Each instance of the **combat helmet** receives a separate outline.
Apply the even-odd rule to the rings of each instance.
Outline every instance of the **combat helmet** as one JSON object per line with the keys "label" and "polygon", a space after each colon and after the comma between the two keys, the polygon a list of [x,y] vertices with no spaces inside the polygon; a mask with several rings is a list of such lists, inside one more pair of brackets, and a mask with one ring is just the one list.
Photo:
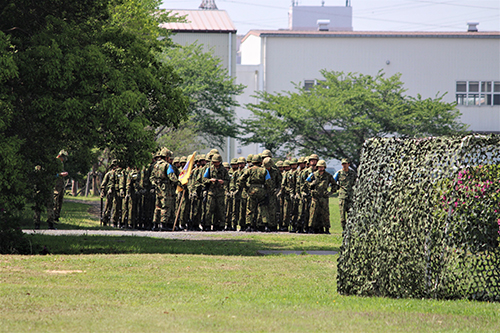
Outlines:
{"label": "combat helmet", "polygon": [[313,154],[309,156],[309,160],[313,159],[318,160],[319,160],[319,156],[317,154]]}
{"label": "combat helmet", "polygon": [[341,160],[341,164],[350,164],[350,162],[348,158],[344,158]]}
{"label": "combat helmet", "polygon": [[325,161],[323,160],[319,160],[316,166],[322,166],[326,168],[326,166],[327,166]]}
{"label": "combat helmet", "polygon": [[283,167],[284,166],[284,162],[282,161],[277,161],[276,164],[277,167]]}
{"label": "combat helmet", "polygon": [[283,162],[283,166],[286,167],[291,165],[290,161],[286,160]]}
{"label": "combat helmet", "polygon": [[253,163],[261,163],[262,161],[262,157],[260,155],[256,154],[257,155],[253,155],[251,161]]}
{"label": "combat helmet", "polygon": [[245,163],[246,165],[246,161],[245,157],[242,156],[238,158],[238,164],[241,163]]}
{"label": "combat helmet", "polygon": [[186,156],[182,156],[179,160],[180,163],[187,163],[187,157]]}
{"label": "combat helmet", "polygon": [[238,164],[238,159],[237,158],[233,158],[233,160],[232,158],[230,164],[233,165]]}
{"label": "combat helmet", "polygon": [[252,154],[248,154],[247,159],[246,159],[248,163],[252,162],[252,160],[254,155]]}
{"label": "combat helmet", "polygon": [[263,164],[265,168],[271,168],[273,165],[272,159],[270,157],[266,157],[265,159],[264,157]]}
{"label": "combat helmet", "polygon": [[220,154],[214,154],[211,159],[211,162],[222,162],[222,158]]}
{"label": "combat helmet", "polygon": [[297,157],[296,159],[295,157],[290,160],[290,165],[297,164],[298,164],[298,162]]}
{"label": "combat helmet", "polygon": [[263,158],[266,157],[271,157],[272,159],[272,154],[270,150],[267,149],[265,150],[261,153],[261,155]]}
{"label": "combat helmet", "polygon": [[224,168],[230,168],[230,164],[227,162],[223,162],[222,164]]}

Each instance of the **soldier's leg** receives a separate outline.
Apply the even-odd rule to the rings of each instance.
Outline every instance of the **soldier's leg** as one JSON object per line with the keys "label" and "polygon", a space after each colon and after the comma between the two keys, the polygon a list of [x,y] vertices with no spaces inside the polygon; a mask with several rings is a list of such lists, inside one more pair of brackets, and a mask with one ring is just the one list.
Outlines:
{"label": "soldier's leg", "polygon": [[253,221],[256,217],[257,213],[257,202],[255,196],[256,195],[249,195],[247,199],[246,212],[246,222],[247,230],[250,231],[249,228],[251,228]]}
{"label": "soldier's leg", "polygon": [[203,231],[211,231],[212,229],[212,225],[213,215],[215,210],[215,206],[216,204],[215,199],[213,195],[208,195],[207,193],[207,197],[205,210],[205,214],[202,225],[203,229]]}
{"label": "soldier's leg", "polygon": [[[166,217],[164,222],[162,223],[163,227],[164,228],[168,231],[172,231],[173,227],[174,229],[174,224],[176,216],[176,198],[175,194],[171,194],[169,195],[165,195],[165,208],[166,214],[165,212]],[[177,227],[176,230],[178,230]]]}
{"label": "soldier's leg", "polygon": [[128,221],[129,217],[128,214],[129,198],[127,197],[123,198],[122,199],[121,214],[119,223],[119,227],[124,228],[126,228],[128,225]]}
{"label": "soldier's leg", "polygon": [[240,212],[239,219],[240,231],[244,231],[247,229],[246,218],[247,207],[248,199],[246,198],[241,198],[240,205]]}
{"label": "soldier's leg", "polygon": [[318,208],[318,204],[317,199],[312,199],[310,209],[308,222],[307,224],[309,232],[313,232],[316,227],[317,229]]}
{"label": "soldier's leg", "polygon": [[267,225],[271,232],[272,231],[277,231],[277,217],[276,212],[278,208],[277,205],[277,200],[276,196],[271,193],[270,195],[269,193],[268,212],[268,218]]}
{"label": "soldier's leg", "polygon": [[159,192],[156,193],[154,204],[155,203],[154,207],[152,223],[152,227],[151,229],[155,231],[159,231],[159,227],[161,218],[161,202],[162,194]]}
{"label": "soldier's leg", "polygon": [[286,195],[283,198],[284,207],[283,208],[283,216],[282,223],[284,230],[288,231],[293,210],[292,200],[291,200],[290,196]]}
{"label": "soldier's leg", "polygon": [[231,217],[231,221],[232,229],[233,231],[237,231],[239,220],[240,210],[241,198],[237,197],[234,198],[233,209],[233,213]]}
{"label": "soldier's leg", "polygon": [[51,229],[55,229],[54,226],[55,219],[54,212],[54,198],[51,196],[47,198],[47,220],[48,228]]}
{"label": "soldier's leg", "polygon": [[321,208],[321,216],[322,226],[324,229],[324,233],[329,234],[330,234],[330,220],[329,203],[329,199],[327,198],[322,198],[321,201],[322,201]]}
{"label": "soldier's leg", "polygon": [[62,207],[64,195],[64,187],[62,186],[56,186],[54,193],[54,219],[57,223],[59,221],[61,209]]}
{"label": "soldier's leg", "polygon": [[214,229],[221,231],[223,231],[225,228],[227,216],[226,215],[227,210],[225,204],[226,204],[225,195],[221,195],[216,197],[216,201],[217,203],[215,208],[214,221]]}

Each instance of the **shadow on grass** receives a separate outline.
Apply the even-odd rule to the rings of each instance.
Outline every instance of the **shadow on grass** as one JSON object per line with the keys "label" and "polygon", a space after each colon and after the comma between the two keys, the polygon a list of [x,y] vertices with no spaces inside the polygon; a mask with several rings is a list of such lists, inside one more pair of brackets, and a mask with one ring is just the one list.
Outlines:
{"label": "shadow on grass", "polygon": [[288,242],[268,241],[257,239],[194,240],[190,239],[165,239],[131,236],[118,237],[114,236],[70,236],[28,235],[33,247],[33,254],[68,254],[72,255],[81,254],[150,254],[154,253],[169,254],[186,254],[232,256],[257,256],[259,250],[282,250],[305,251],[339,251],[338,247],[327,245],[323,243],[303,245],[298,242]]}

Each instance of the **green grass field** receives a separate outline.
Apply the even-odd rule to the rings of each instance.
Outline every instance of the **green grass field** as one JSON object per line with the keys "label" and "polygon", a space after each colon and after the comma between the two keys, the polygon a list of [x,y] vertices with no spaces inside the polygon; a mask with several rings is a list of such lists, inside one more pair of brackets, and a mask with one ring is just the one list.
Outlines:
{"label": "green grass field", "polygon": [[[331,201],[333,235],[314,235],[242,233],[236,236],[196,233],[204,238],[179,240],[139,237],[29,235],[34,247],[45,246],[51,254],[26,256],[0,255],[0,332],[50,332],[59,331],[84,332],[379,332],[498,332],[500,327],[500,304],[465,301],[371,298],[339,295],[336,291],[337,256],[291,255],[258,256],[257,250],[325,250],[338,251],[341,241],[336,200]],[[60,228],[98,228],[98,220],[88,214],[86,204],[65,203]]]}

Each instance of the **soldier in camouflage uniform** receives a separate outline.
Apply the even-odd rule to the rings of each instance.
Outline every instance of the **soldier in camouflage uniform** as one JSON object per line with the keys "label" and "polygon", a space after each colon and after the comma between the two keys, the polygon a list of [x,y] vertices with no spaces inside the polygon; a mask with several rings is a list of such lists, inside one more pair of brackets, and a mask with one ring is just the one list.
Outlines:
{"label": "soldier in camouflage uniform", "polygon": [[139,225],[139,215],[140,193],[142,189],[141,182],[141,173],[138,168],[130,168],[127,176],[124,190],[125,192],[126,204],[123,209],[127,211],[127,214],[123,213],[123,217],[128,217],[128,219],[122,218],[123,223],[125,228],[130,228],[137,229]]}
{"label": "soldier in camouflage uniform", "polygon": [[122,228],[128,228],[129,216],[128,212],[129,213],[128,209],[130,198],[127,194],[127,188],[126,190],[128,176],[131,171],[131,167],[130,166],[128,167],[123,169],[122,172],[122,178],[120,178],[120,182],[119,186],[120,190],[120,193],[123,193],[122,200],[122,206],[121,211],[122,213],[120,218],[119,227]]}
{"label": "soldier in camouflage uniform", "polygon": [[[59,223],[60,214],[63,202],[64,197],[66,180],[62,176],[56,178],[56,181],[54,189],[54,221]],[[68,154],[65,150],[61,150],[56,158],[58,159],[59,169],[58,173],[59,175],[63,172],[64,168],[64,162],[68,159]]]}
{"label": "soldier in camouflage uniform", "polygon": [[205,157],[204,153],[198,156],[197,167],[193,170],[188,183],[188,186],[190,190],[191,212],[191,225],[190,230],[195,231],[200,231],[200,227],[202,214],[202,200],[203,184],[199,180],[201,171],[204,167],[206,163]]}
{"label": "soldier in camouflage uniform", "polygon": [[274,164],[270,156],[264,158],[263,162],[264,166],[270,174],[271,178],[271,186],[267,189],[268,193],[269,201],[269,212],[268,229],[271,231],[278,231],[277,228],[280,223],[280,218],[279,211],[280,213],[280,208],[278,204],[278,195],[280,194],[282,177],[280,172]]}
{"label": "soldier in camouflage uniform", "polygon": [[266,188],[272,186],[271,181],[271,177],[266,169],[261,167],[262,159],[260,155],[254,155],[252,158],[252,162],[253,166],[244,172],[242,176],[239,178],[238,182],[242,187],[247,188],[248,193],[248,197],[246,215],[246,231],[252,231],[252,225],[257,218],[257,212],[262,216],[262,224],[256,226],[260,231],[269,231],[267,224],[269,217],[268,201]]}
{"label": "soldier in camouflage uniform", "polygon": [[[226,197],[227,197],[226,202],[226,230],[231,231],[237,231],[237,226],[236,221],[234,221],[235,209],[236,209],[235,200],[236,187],[235,183],[235,179],[238,175],[238,158],[232,158],[230,165],[231,167],[229,171],[230,181],[227,188]],[[239,205],[237,208],[239,209]]]}
{"label": "soldier in camouflage uniform", "polygon": [[[323,233],[330,234],[329,230],[330,228],[329,199],[331,193],[337,190],[337,185],[332,175],[325,171],[326,167],[326,162],[323,160],[319,160],[317,164],[318,170],[309,175],[307,179],[308,185],[310,189],[312,198],[309,221],[309,230],[313,233]],[[330,187],[331,191],[329,193],[327,188]]]}
{"label": "soldier in camouflage uniform", "polygon": [[112,160],[110,164],[110,169],[105,175],[101,184],[100,193],[101,198],[107,197],[106,198],[105,206],[103,214],[103,226],[107,226],[110,221],[112,209],[113,199],[115,195],[114,176],[114,171],[118,166],[116,160]]}
{"label": "soldier in camouflage uniform", "polygon": [[233,172],[233,176],[230,183],[230,188],[231,194],[233,198],[233,213],[231,218],[232,224],[232,228],[236,231],[238,228],[238,224],[240,227],[240,231],[244,226],[246,222],[241,222],[241,201],[242,189],[238,183],[239,178],[242,174],[245,169],[246,161],[244,157],[238,157],[236,166],[238,166],[237,170]]}
{"label": "soldier in camouflage uniform", "polygon": [[347,217],[347,214],[352,204],[353,188],[356,181],[357,176],[354,170],[349,168],[350,163],[348,159],[344,158],[341,162],[343,168],[335,173],[334,178],[337,183],[339,187],[339,207],[341,224],[344,231],[345,229]]}
{"label": "soldier in camouflage uniform", "polygon": [[141,208],[141,228],[145,230],[152,230],[152,222],[154,214],[155,208],[155,191],[154,184],[151,183],[150,178],[155,165],[159,157],[159,151],[158,153],[153,154],[151,163],[143,168],[142,173],[142,182],[143,192]]}
{"label": "soldier in camouflage uniform", "polygon": [[291,216],[289,232],[293,233],[297,232],[298,228],[297,222],[298,220],[298,211],[299,201],[297,197],[296,185],[297,183],[299,171],[300,171],[299,166],[299,160],[296,158],[292,158],[290,162],[291,171],[290,169],[291,177],[292,178],[289,182],[293,183],[290,188],[290,196],[292,208],[292,212]]}
{"label": "soldier in camouflage uniform", "polygon": [[283,229],[289,230],[290,225],[293,212],[293,205],[292,196],[294,196],[295,180],[295,176],[293,172],[290,167],[290,163],[287,159],[284,163],[284,169],[289,169],[284,172],[282,180],[282,191],[283,213]]}
{"label": "soldier in camouflage uniform", "polygon": [[180,183],[172,165],[165,160],[170,156],[171,152],[163,147],[160,153],[160,158],[154,167],[150,180],[155,185],[156,193],[156,207],[153,222],[153,226],[154,230],[172,230],[175,218],[175,192],[177,187]]}
{"label": "soldier in camouflage uniform", "polygon": [[225,188],[230,180],[227,170],[222,165],[222,157],[218,154],[213,154],[211,162],[212,162],[211,166],[207,168],[203,176],[203,183],[207,190],[207,214],[203,230],[208,232],[210,229],[210,224],[207,223],[213,220],[213,231],[223,231],[225,227]]}
{"label": "soldier in camouflage uniform", "polygon": [[[179,219],[178,224],[179,228],[183,230],[188,228],[190,207],[191,202],[190,201],[188,184],[181,186],[183,189],[183,191],[178,193],[177,210],[181,209],[179,210]],[[183,155],[180,159],[180,173],[183,170],[189,158]]]}

